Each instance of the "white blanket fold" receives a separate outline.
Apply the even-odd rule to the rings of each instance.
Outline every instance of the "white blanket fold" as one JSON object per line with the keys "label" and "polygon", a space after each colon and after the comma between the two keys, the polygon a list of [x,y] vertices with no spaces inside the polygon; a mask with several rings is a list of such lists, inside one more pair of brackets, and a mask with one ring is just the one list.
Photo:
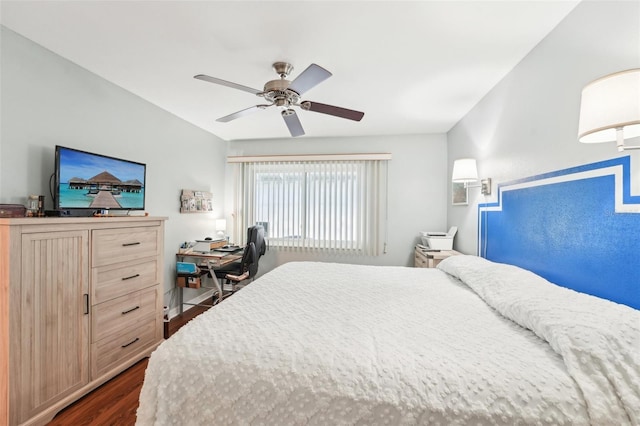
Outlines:
{"label": "white blanket fold", "polygon": [[440,269],[459,279],[471,288],[490,306],[505,317],[530,330],[549,343],[562,358],[571,377],[576,381],[586,401],[590,419],[593,424],[628,424],[639,425],[640,418],[640,312],[624,305],[617,304],[555,285],[529,271],[510,265],[494,263],[475,256],[455,256],[447,259],[439,264]]}

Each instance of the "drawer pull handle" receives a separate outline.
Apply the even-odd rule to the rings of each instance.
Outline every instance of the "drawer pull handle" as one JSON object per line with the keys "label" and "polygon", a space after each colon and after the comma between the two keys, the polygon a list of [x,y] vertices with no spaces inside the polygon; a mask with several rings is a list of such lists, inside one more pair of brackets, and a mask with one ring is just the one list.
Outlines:
{"label": "drawer pull handle", "polygon": [[140,308],[140,306],[135,306],[135,307],[125,311],[122,311],[122,315],[124,315],[134,311]]}
{"label": "drawer pull handle", "polygon": [[133,242],[131,243],[123,243],[122,245],[123,247],[137,245],[141,244],[141,242]]}
{"label": "drawer pull handle", "polygon": [[140,340],[137,336],[134,340],[126,344],[121,346],[123,348],[125,348],[135,343]]}
{"label": "drawer pull handle", "polygon": [[122,279],[123,281],[126,280],[132,279],[140,276],[140,274],[136,274],[128,277],[123,277]]}
{"label": "drawer pull handle", "polygon": [[84,309],[83,313],[86,315],[90,314],[89,313],[89,294],[83,294],[84,304]]}

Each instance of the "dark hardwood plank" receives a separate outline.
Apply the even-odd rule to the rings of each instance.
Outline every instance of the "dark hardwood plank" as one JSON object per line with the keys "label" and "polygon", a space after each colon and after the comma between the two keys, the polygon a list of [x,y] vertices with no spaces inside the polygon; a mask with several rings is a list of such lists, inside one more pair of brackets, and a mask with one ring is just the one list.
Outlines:
{"label": "dark hardwood plank", "polygon": [[54,426],[79,425],[135,425],[135,411],[138,405],[138,397],[141,389],[148,360],[145,358],[114,378],[93,391],[56,415],[49,425]]}
{"label": "dark hardwood plank", "polygon": [[[142,386],[148,361],[147,357],[93,391],[64,409],[57,414],[47,426],[67,426],[71,425],[78,426],[96,425],[104,426],[109,425],[126,426],[135,424],[139,396]],[[195,306],[170,320],[169,325],[169,335],[173,334],[189,321],[209,308],[207,307]]]}

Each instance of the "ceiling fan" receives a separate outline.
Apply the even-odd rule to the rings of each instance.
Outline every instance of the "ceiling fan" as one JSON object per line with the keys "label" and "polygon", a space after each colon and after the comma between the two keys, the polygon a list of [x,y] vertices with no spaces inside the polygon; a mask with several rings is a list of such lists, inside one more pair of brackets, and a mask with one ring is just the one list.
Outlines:
{"label": "ceiling fan", "polygon": [[365,113],[312,101],[300,101],[302,95],[306,92],[331,76],[330,72],[315,64],[311,65],[292,81],[286,79],[293,69],[291,64],[284,62],[275,62],[272,67],[281,78],[269,81],[264,85],[264,89],[260,90],[202,74],[193,77],[197,79],[245,91],[264,98],[269,103],[256,105],[217,119],[218,122],[228,122],[251,113],[273,106],[280,107],[282,116],[289,131],[293,137],[300,136],[305,134],[300,121],[293,107],[298,107],[304,110],[331,115],[356,121],[360,121]]}

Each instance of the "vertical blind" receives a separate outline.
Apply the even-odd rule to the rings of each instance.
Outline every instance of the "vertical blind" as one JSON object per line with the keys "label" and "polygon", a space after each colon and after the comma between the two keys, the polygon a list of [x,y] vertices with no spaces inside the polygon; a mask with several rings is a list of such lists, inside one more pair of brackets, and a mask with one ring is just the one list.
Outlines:
{"label": "vertical blind", "polygon": [[311,250],[345,252],[351,254],[378,255],[385,233],[383,228],[386,223],[386,160],[325,160],[320,161],[251,161],[239,163],[236,178],[236,215],[239,235],[243,235],[241,231],[254,224],[263,224],[269,241],[269,245],[291,250]]}

